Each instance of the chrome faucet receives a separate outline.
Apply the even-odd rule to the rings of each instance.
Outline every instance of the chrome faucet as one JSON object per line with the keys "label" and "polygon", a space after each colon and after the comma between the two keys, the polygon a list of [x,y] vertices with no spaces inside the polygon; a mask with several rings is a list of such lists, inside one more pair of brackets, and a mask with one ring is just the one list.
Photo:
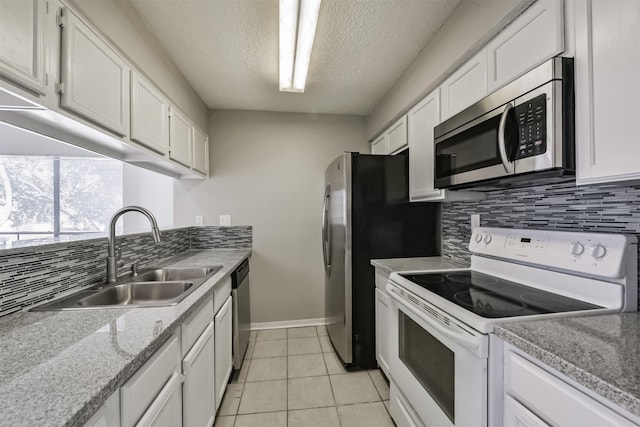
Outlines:
{"label": "chrome faucet", "polygon": [[115,227],[116,223],[119,217],[125,213],[134,211],[142,213],[147,217],[151,225],[151,232],[155,243],[158,244],[161,240],[161,235],[155,218],[149,210],[138,206],[128,206],[120,209],[113,214],[109,221],[108,253],[107,262],[107,284],[113,283],[117,280],[118,261],[116,253],[116,249],[115,240],[116,242]]}

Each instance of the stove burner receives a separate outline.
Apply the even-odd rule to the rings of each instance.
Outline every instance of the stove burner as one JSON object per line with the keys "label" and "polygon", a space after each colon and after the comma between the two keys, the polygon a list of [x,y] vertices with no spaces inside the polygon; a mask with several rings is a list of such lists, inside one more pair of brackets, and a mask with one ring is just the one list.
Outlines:
{"label": "stove burner", "polygon": [[418,276],[414,279],[422,284],[439,284],[444,282],[444,278],[442,275],[436,274],[431,274],[427,275],[424,275]]}
{"label": "stove burner", "polygon": [[454,273],[446,275],[447,279],[453,282],[463,284],[478,286],[488,286],[494,284],[498,282],[498,280],[492,277],[488,276],[480,276],[471,274],[468,272],[461,273]]}
{"label": "stove burner", "polygon": [[471,289],[468,291],[459,292],[453,295],[455,301],[464,306],[479,314],[493,315],[505,316],[503,315],[520,312],[528,308],[523,302],[509,299],[495,292],[476,289]]}

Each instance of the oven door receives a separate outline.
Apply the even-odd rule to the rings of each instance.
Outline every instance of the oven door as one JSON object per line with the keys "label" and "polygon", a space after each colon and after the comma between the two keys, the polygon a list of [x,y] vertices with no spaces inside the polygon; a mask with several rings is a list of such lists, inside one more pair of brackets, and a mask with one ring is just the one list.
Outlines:
{"label": "oven door", "polygon": [[487,427],[487,371],[488,337],[453,319],[441,310],[389,281],[387,289],[391,297],[389,342],[390,346],[390,374],[400,390],[426,426],[454,426]]}

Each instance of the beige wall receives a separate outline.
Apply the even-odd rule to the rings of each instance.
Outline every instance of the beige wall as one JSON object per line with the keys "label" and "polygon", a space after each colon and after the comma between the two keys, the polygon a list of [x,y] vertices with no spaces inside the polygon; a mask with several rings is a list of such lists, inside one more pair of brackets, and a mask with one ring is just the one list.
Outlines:
{"label": "beige wall", "polygon": [[160,48],[155,38],[146,28],[129,2],[120,0],[66,0],[86,18],[132,62],[168,96],[178,107],[186,113],[196,126],[204,130],[207,129],[208,108],[192,88],[175,65]]}
{"label": "beige wall", "polygon": [[253,225],[253,253],[251,261],[251,288],[252,322],[274,322],[324,318],[324,278],[320,232],[322,199],[325,167],[344,151],[369,152],[369,146],[366,141],[364,118],[355,116],[317,115],[236,111],[213,111],[209,118],[210,127],[212,179],[204,181],[179,180],[175,182],[175,221],[178,226],[194,224],[195,215],[204,215],[206,225],[217,225],[219,214],[231,214],[233,225]]}
{"label": "beige wall", "polygon": [[463,0],[460,5],[451,15],[432,39],[392,88],[382,99],[367,118],[367,139],[373,138],[435,88],[453,71],[460,66],[527,7],[534,0]]}

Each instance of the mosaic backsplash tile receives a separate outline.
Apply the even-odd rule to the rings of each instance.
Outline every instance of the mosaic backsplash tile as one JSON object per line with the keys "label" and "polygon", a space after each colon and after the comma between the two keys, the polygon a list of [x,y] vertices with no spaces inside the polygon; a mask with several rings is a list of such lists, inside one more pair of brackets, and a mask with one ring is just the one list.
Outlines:
{"label": "mosaic backsplash tile", "polygon": [[[640,239],[640,185],[629,185],[609,184],[582,186],[577,187],[574,183],[559,184],[488,192],[486,199],[472,202],[443,203],[442,208],[442,228],[443,255],[469,261],[470,256],[467,247],[471,233],[470,222],[470,214],[480,214],[480,226],[493,227],[526,228],[635,234]],[[640,250],[639,252],[639,271],[640,269]]]}
{"label": "mosaic backsplash tile", "polygon": [[[94,239],[11,249],[0,252],[0,317],[22,310],[27,307],[52,298],[56,295],[74,288],[79,288],[106,280],[107,238],[94,238]],[[117,245],[121,250],[121,256],[126,266],[136,261],[141,266],[155,263],[193,248],[197,249],[214,248],[244,248],[251,247],[251,227],[198,227],[194,235],[196,245],[192,245],[192,230],[197,227],[182,228],[162,231],[162,241],[157,246],[148,232],[117,237]],[[227,236],[230,241],[223,241]]]}
{"label": "mosaic backsplash tile", "polygon": [[190,227],[191,249],[222,248],[252,248],[252,226],[231,226],[227,227],[211,226],[206,226],[202,227]]}

